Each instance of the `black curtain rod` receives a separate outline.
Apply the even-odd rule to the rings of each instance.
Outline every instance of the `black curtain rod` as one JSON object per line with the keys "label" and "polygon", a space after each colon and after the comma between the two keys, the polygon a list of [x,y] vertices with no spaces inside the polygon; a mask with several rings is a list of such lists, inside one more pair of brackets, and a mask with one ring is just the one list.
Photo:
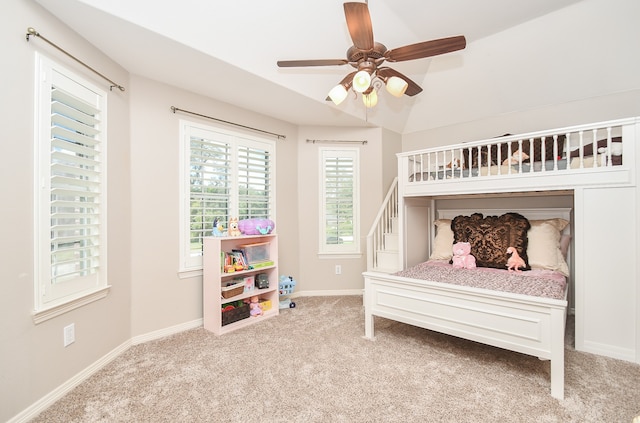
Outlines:
{"label": "black curtain rod", "polygon": [[274,133],[260,129],[251,127],[236,123],[227,121],[209,116],[194,112],[178,108],[174,106],[171,106],[171,109],[175,115],[176,112],[181,112],[201,117],[216,121],[235,126],[267,134],[275,136],[279,139],[286,139],[286,135],[282,135],[280,134]]}
{"label": "black curtain rod", "polygon": [[26,35],[26,40],[29,41],[31,36],[36,36],[66,55],[96,74],[98,75],[110,83],[111,83],[110,90],[111,92],[114,87],[119,89],[121,91],[125,91],[124,87],[116,83],[102,74],[83,62],[82,61],[66,51],[49,40],[36,31],[33,27],[28,27]]}

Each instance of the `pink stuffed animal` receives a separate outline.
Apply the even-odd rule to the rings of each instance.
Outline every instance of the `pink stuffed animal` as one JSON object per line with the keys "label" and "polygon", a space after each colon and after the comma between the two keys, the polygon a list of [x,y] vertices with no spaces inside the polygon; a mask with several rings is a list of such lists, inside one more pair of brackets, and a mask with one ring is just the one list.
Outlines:
{"label": "pink stuffed animal", "polygon": [[509,271],[513,271],[520,272],[520,268],[526,268],[526,264],[522,258],[519,255],[517,251],[514,247],[508,247],[506,251],[511,256],[507,261],[507,267]]}
{"label": "pink stuffed animal", "polygon": [[471,250],[471,244],[467,242],[458,242],[453,245],[453,256],[452,260],[453,268],[460,268],[471,269],[476,268],[476,260],[474,256],[470,254]]}

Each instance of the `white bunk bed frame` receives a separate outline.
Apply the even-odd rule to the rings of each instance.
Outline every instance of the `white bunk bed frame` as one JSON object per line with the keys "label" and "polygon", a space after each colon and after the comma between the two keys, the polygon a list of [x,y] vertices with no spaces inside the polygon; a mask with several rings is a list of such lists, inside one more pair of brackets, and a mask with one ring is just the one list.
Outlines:
{"label": "white bunk bed frame", "polygon": [[[407,236],[416,234],[415,227],[409,232],[405,223],[410,205],[415,199],[426,198],[431,199],[455,195],[513,193],[572,190],[577,187],[633,185],[635,180],[636,140],[640,119],[632,118],[519,135],[398,154],[398,182],[400,241],[400,268],[408,267],[407,256],[415,254],[408,250]],[[551,395],[558,399],[564,399],[564,341],[567,306],[567,294],[563,300],[529,296],[409,278],[369,271],[364,273],[365,338],[374,339],[374,315],[385,318],[545,359],[551,360]],[[448,172],[445,165],[463,156],[469,164],[472,148],[504,148],[502,143],[538,139],[551,140],[556,148],[558,133],[567,137],[562,151],[556,150],[550,166],[541,166],[537,171],[532,164],[525,173],[522,160],[510,167],[495,166],[492,172],[488,163],[474,175],[459,168]],[[604,138],[609,149],[596,159],[590,161],[581,153],[571,162],[567,152],[591,144],[594,152],[598,149],[595,142]],[[559,216],[571,221],[570,210],[539,209],[519,211],[529,219],[543,219]],[[611,144],[614,137],[622,137],[622,164],[611,166]],[[449,211],[440,210],[439,218],[452,217],[461,210]],[[428,228],[433,228],[434,213],[429,211]],[[468,210],[470,214],[484,210]],[[427,250],[423,260],[429,258]],[[427,177],[417,178],[416,173]]]}

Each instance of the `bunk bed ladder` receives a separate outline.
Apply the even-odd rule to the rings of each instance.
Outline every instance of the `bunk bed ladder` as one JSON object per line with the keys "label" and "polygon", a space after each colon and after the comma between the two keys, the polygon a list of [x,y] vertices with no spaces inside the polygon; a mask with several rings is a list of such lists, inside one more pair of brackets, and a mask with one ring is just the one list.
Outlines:
{"label": "bunk bed ladder", "polygon": [[397,176],[393,181],[380,208],[371,228],[367,236],[367,271],[371,271],[387,273],[393,273],[402,269],[399,264],[398,237],[398,180]]}

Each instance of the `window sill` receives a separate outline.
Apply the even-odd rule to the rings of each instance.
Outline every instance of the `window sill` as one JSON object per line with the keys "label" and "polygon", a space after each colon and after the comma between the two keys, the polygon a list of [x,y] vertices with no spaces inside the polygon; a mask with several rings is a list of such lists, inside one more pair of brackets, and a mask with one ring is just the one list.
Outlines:
{"label": "window sill", "polygon": [[179,279],[186,279],[196,277],[203,276],[203,270],[204,269],[200,268],[199,269],[185,270],[180,270],[178,271],[178,275]]}
{"label": "window sill", "polygon": [[89,293],[62,303],[57,304],[34,312],[33,317],[35,324],[39,324],[46,321],[83,306],[106,297],[110,291],[111,285],[98,289]]}
{"label": "window sill", "polygon": [[362,257],[362,253],[340,253],[333,252],[329,253],[318,253],[318,258],[321,259],[358,259]]}

